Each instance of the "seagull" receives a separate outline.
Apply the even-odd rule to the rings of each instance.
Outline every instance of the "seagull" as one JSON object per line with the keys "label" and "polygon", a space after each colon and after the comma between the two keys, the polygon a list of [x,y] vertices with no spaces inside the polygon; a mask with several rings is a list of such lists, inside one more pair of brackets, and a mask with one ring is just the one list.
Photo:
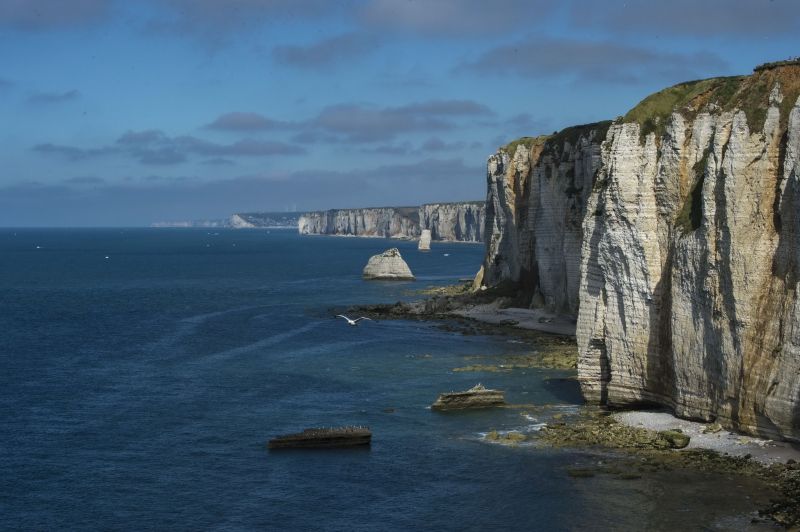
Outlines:
{"label": "seagull", "polygon": [[370,318],[366,317],[360,317],[354,320],[351,319],[344,315],[336,315],[336,317],[340,317],[345,319],[350,326],[356,326],[358,321],[363,320],[368,320],[372,321]]}

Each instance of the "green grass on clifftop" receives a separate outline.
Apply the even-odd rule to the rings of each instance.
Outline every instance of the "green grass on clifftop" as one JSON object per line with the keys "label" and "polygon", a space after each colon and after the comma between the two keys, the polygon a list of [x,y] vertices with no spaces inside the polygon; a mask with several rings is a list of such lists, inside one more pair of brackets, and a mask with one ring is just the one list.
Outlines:
{"label": "green grass on clifftop", "polygon": [[713,78],[682,83],[668,88],[648,96],[623,117],[623,123],[637,122],[640,126],[642,140],[651,132],[656,133],[657,140],[661,138],[671,114],[676,111],[691,119],[702,111],[708,109],[709,104],[715,104],[718,110],[724,111],[741,110],[745,112],[750,132],[762,131],[769,103],[769,94],[777,82],[780,86],[784,98],[780,106],[782,131],[787,127],[789,112],[800,94],[800,60],[795,59],[761,65],[755,69],[753,75]]}
{"label": "green grass on clifftop", "polygon": [[571,126],[553,134],[547,140],[545,150],[555,148],[562,149],[564,144],[567,142],[574,146],[581,137],[589,137],[592,132],[594,132],[594,139],[600,142],[605,139],[608,130],[612,122],[610,121],[602,121],[593,123]]}
{"label": "green grass on clifftop", "polygon": [[519,146],[523,146],[529,149],[537,142],[541,142],[548,137],[547,136],[529,137],[525,136],[510,142],[507,144],[498,148],[502,151],[504,151],[509,154],[512,158],[516,152],[516,151]]}
{"label": "green grass on clifftop", "polygon": [[518,147],[523,146],[530,149],[535,145],[544,145],[544,152],[563,149],[564,144],[567,142],[574,146],[581,137],[588,137],[594,131],[594,139],[599,142],[605,139],[606,134],[612,122],[610,120],[592,123],[579,125],[568,127],[550,135],[543,135],[535,137],[522,137],[511,142],[499,148],[502,151],[506,151],[511,157],[515,154]]}

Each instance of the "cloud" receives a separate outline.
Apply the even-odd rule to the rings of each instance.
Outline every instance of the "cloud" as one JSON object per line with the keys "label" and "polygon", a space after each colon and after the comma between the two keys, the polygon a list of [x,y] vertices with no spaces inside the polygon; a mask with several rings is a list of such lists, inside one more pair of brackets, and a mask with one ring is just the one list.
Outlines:
{"label": "cloud", "polygon": [[3,0],[0,4],[0,28],[7,28],[23,31],[35,31],[70,28],[89,25],[102,21],[110,12],[111,0]]}
{"label": "cloud", "polygon": [[221,144],[190,136],[171,137],[159,130],[151,129],[139,131],[129,131],[120,136],[114,145],[87,149],[71,146],[44,143],[34,146],[33,150],[44,154],[60,156],[74,162],[115,153],[122,153],[132,157],[146,165],[173,165],[186,162],[191,154],[213,159],[224,157],[259,157],[281,155],[301,155],[307,153],[303,147],[282,142],[250,139],[242,139],[229,144]]}
{"label": "cloud", "polygon": [[391,30],[435,37],[460,37],[473,38],[477,36],[488,35],[505,34],[519,28],[530,28],[544,23],[555,10],[556,3],[543,0],[503,0],[496,2],[489,2],[485,0],[375,0],[365,3],[356,16],[365,27],[376,30]]}
{"label": "cloud", "polygon": [[147,145],[163,141],[167,138],[165,134],[162,131],[154,129],[147,129],[149,130],[135,131],[127,131],[116,140],[117,144],[133,146],[138,146]]}
{"label": "cloud", "polygon": [[202,164],[212,166],[232,166],[237,164],[233,160],[218,157],[216,158],[209,159],[202,161]]}
{"label": "cloud", "polygon": [[571,21],[579,28],[592,28],[608,30],[615,33],[668,36],[695,36],[706,37],[722,35],[737,37],[745,36],[751,38],[755,35],[796,35],[800,30],[800,11],[796,0],[775,0],[765,1],[743,0],[672,0],[668,2],[632,2],[628,0],[606,0],[602,9],[593,9],[591,15],[587,17],[587,6],[581,2],[574,2],[571,7]]}
{"label": "cloud", "polygon": [[644,80],[679,81],[726,69],[727,65],[722,59],[711,53],[685,54],[659,51],[606,41],[600,42],[545,38],[535,38],[489,50],[475,61],[459,65],[456,70],[485,74],[513,75],[532,78],[563,77],[592,82],[617,83],[632,83]]}
{"label": "cloud", "polygon": [[75,162],[116,153],[118,150],[112,147],[106,147],[87,149],[50,143],[35,144],[32,149],[37,152],[49,155],[55,155],[63,157],[70,161]]}
{"label": "cloud", "polygon": [[413,150],[411,143],[407,142],[399,144],[385,144],[379,145],[373,148],[366,148],[362,149],[362,152],[384,155],[391,155],[395,156],[402,155],[409,155]]}
{"label": "cloud", "polygon": [[398,144],[382,144],[372,148],[364,148],[360,151],[367,153],[385,155],[398,156],[419,155],[423,154],[462,150],[468,148],[473,149],[480,148],[483,144],[476,142],[468,143],[463,141],[451,142],[447,142],[438,137],[431,137],[424,141],[420,146],[416,148],[409,142],[405,142]]}
{"label": "cloud", "polygon": [[274,48],[272,54],[274,59],[283,64],[295,67],[312,69],[330,66],[345,61],[350,61],[365,56],[375,50],[378,45],[378,41],[374,36],[354,33],[349,33],[334,37],[328,38],[306,46],[281,46]]}
{"label": "cloud", "polygon": [[43,104],[45,105],[61,103],[77,100],[80,96],[80,94],[78,90],[73,89],[65,92],[35,92],[29,95],[27,99],[28,103],[35,104]]}
{"label": "cloud", "polygon": [[232,112],[222,115],[204,127],[211,129],[234,131],[257,131],[270,130],[282,128],[290,128],[292,124],[267,118],[257,113],[251,112]]}
{"label": "cloud", "polygon": [[451,119],[458,118],[494,115],[488,107],[469,100],[433,100],[425,102],[415,103],[402,106],[377,108],[352,104],[343,104],[327,107],[307,125],[329,133],[342,136],[346,142],[370,142],[390,140],[400,134],[407,133],[452,129],[456,126]]}
{"label": "cloud", "polygon": [[189,154],[194,154],[206,157],[240,156],[300,155],[306,153],[302,147],[281,142],[265,141],[250,139],[243,139],[230,144],[220,144],[190,136],[169,137],[161,131],[152,129],[140,131],[129,131],[119,137],[116,144],[124,146],[144,164],[175,164],[184,162]]}
{"label": "cloud", "polygon": [[187,160],[186,154],[178,151],[175,147],[168,146],[151,149],[145,149],[139,150],[136,154],[140,163],[148,165],[170,165],[182,163]]}

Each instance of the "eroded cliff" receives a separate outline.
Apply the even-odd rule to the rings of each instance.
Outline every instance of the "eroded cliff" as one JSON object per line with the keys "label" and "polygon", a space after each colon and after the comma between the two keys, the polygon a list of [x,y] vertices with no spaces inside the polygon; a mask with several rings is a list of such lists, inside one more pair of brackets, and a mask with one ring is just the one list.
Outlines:
{"label": "eroded cliff", "polygon": [[448,241],[481,242],[483,233],[485,206],[484,202],[457,202],[455,203],[436,203],[426,204],[419,207],[394,207],[351,209],[337,209],[307,213],[301,216],[298,222],[298,229],[301,234],[309,234],[398,238],[418,238],[423,229],[429,229],[433,240]]}
{"label": "eroded cliff", "polygon": [[306,213],[301,216],[298,222],[298,229],[301,234],[308,234],[397,238],[416,238],[419,234],[419,215],[417,207],[384,207],[380,208],[336,209]]}
{"label": "eroded cliff", "polygon": [[458,202],[456,203],[435,203],[422,205],[419,209],[419,217],[421,228],[431,230],[431,239],[447,241],[482,242],[485,220],[486,202]]}
{"label": "eroded cliff", "polygon": [[553,135],[522,139],[500,149],[487,160],[486,251],[483,283],[489,286],[504,284],[517,288],[522,304],[545,308],[553,312],[576,315],[578,307],[579,271],[582,236],[582,222],[588,197],[600,162],[600,145],[611,122],[603,122],[568,128]]}
{"label": "eroded cliff", "polygon": [[667,405],[684,417],[718,421],[751,433],[800,441],[800,303],[797,298],[800,257],[800,64],[789,64],[758,69],[752,76],[713,79],[679,85],[649,97],[611,126],[602,148],[602,162],[587,206],[580,265],[580,306],[577,331],[580,382],[586,399],[616,406],[650,403]]}

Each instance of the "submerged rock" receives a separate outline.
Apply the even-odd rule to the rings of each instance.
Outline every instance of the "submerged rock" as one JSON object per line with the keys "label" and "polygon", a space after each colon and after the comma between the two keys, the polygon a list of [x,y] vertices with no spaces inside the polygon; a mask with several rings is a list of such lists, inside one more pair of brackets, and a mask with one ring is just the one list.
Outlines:
{"label": "submerged rock", "polygon": [[301,448],[328,448],[370,445],[371,441],[371,432],[369,428],[363,427],[349,427],[317,428],[307,429],[302,432],[276,437],[268,442],[268,449]]}
{"label": "submerged rock", "polygon": [[391,248],[380,254],[372,256],[369,260],[363,271],[363,278],[369,280],[416,280],[407,264],[403,259],[397,248]]}
{"label": "submerged rock", "polygon": [[488,389],[479,384],[467,391],[446,393],[440,394],[435,403],[431,405],[431,410],[452,410],[501,406],[505,404],[504,395],[504,391]]}
{"label": "submerged rock", "polygon": [[505,433],[501,433],[495,430],[493,430],[487,434],[486,433],[485,440],[506,445],[516,445],[527,440],[527,435],[513,431]]}

